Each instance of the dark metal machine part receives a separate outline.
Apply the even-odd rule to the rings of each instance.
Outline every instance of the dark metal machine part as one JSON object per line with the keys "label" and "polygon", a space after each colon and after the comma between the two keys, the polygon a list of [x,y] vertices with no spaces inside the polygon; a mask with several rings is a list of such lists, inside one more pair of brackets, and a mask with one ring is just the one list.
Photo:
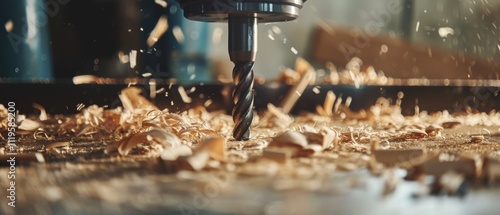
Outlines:
{"label": "dark metal machine part", "polygon": [[253,69],[257,51],[257,23],[282,22],[296,19],[299,15],[299,11],[305,1],[301,0],[253,0],[249,1],[221,0],[199,0],[195,1],[185,0],[178,0],[184,11],[185,18],[199,21],[212,22],[228,22],[229,34],[229,53],[231,61],[235,64],[233,71],[233,76],[235,87],[233,93],[233,97],[234,107],[232,113],[235,124],[233,131],[233,137],[238,140],[249,140],[251,136],[250,126],[253,120],[254,94],[253,95],[254,78]]}

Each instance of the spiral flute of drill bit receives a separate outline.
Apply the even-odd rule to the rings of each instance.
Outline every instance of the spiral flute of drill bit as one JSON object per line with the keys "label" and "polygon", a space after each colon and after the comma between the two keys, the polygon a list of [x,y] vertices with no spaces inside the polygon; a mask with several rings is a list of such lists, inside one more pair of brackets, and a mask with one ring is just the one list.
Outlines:
{"label": "spiral flute of drill bit", "polygon": [[253,93],[254,77],[253,70],[254,62],[235,62],[235,66],[233,72],[233,76],[235,87],[233,94],[233,101],[235,105],[232,112],[233,120],[235,124],[233,130],[233,137],[238,140],[249,140],[251,137],[251,132],[250,127],[253,121],[253,111],[254,97]]}

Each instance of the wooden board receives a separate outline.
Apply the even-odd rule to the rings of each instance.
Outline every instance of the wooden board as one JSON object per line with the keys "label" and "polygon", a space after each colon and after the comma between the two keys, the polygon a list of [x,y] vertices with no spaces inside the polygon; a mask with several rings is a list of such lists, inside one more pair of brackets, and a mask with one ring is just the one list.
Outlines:
{"label": "wooden board", "polygon": [[377,70],[382,70],[388,77],[399,78],[420,78],[425,77],[431,79],[498,79],[498,73],[500,70],[500,66],[499,62],[492,59],[485,59],[458,52],[447,51],[434,47],[410,43],[401,39],[394,39],[387,36],[382,36],[370,37],[363,29],[355,28],[350,30],[336,27],[325,26],[317,28],[310,53],[312,59],[320,63],[331,62],[338,66],[343,66],[347,64],[352,57],[359,57],[363,61],[365,65],[372,65]]}

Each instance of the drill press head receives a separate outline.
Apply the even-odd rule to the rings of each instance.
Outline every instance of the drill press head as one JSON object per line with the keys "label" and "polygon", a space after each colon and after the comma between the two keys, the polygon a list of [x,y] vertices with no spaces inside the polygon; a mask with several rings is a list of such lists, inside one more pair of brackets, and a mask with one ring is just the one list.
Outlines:
{"label": "drill press head", "polygon": [[239,17],[244,16],[256,16],[259,23],[276,22],[282,22],[294,20],[299,16],[299,12],[303,4],[307,0],[178,0],[184,11],[184,16],[189,19],[208,22],[226,22],[230,16],[235,16]]}

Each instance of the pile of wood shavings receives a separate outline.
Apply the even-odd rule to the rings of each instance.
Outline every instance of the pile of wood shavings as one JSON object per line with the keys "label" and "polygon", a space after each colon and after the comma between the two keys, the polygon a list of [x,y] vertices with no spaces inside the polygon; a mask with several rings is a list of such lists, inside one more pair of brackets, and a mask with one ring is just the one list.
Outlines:
{"label": "pile of wood shavings", "polygon": [[[282,136],[290,135],[287,131],[298,132],[289,139],[304,141],[296,144],[302,151],[298,154],[310,156],[320,154],[324,151],[341,151],[369,153],[370,145],[374,140],[394,142],[416,139],[444,139],[440,132],[446,127],[459,124],[472,126],[477,125],[495,126],[500,124],[500,114],[495,112],[487,113],[453,115],[446,112],[428,115],[424,112],[414,116],[404,117],[399,106],[403,95],[399,97],[395,104],[390,104],[388,99],[382,98],[369,109],[356,112],[350,111],[348,101],[344,102],[330,91],[324,105],[317,108],[319,113],[293,117],[281,111],[281,109],[270,104],[267,112],[256,117],[252,129],[254,134],[252,140],[247,142],[234,141],[230,136],[233,124],[231,117],[221,112],[207,112],[202,106],[182,113],[171,113],[166,110],[160,110],[141,95],[139,89],[131,87],[124,90],[120,96],[124,108],[106,110],[101,107],[89,106],[73,117],[56,117],[48,119],[44,116],[37,120],[21,117],[19,128],[21,133],[37,139],[45,139],[55,145],[67,145],[56,141],[68,137],[82,137],[101,138],[114,142],[106,147],[106,153],[112,155],[116,153],[122,156],[141,156],[158,157],[164,152],[174,150],[181,146],[196,148],[208,138],[219,137],[229,151],[229,157],[239,156],[248,158],[250,154],[260,154],[264,148],[270,146]],[[0,130],[6,131],[6,111],[4,106],[0,106]],[[484,141],[478,135],[473,136],[473,142]],[[52,145],[47,145],[45,149],[57,149]],[[285,140],[283,144],[288,145],[292,142]],[[314,147],[309,145],[317,145],[322,147]],[[290,157],[296,157],[295,153]]]}
{"label": "pile of wood shavings", "polygon": [[[204,107],[197,107],[181,113],[173,113],[167,110],[161,110],[141,95],[138,88],[130,87],[123,90],[119,97],[124,107],[109,109],[96,106],[82,107],[80,113],[73,116],[47,116],[41,105],[33,105],[42,112],[37,119],[19,115],[18,128],[21,143],[18,152],[25,153],[39,152],[47,156],[66,157],[71,156],[76,157],[86,154],[99,154],[98,158],[151,159],[169,172],[184,170],[198,172],[209,170],[224,170],[243,176],[271,176],[282,182],[276,184],[276,189],[292,189],[298,187],[310,189],[319,189],[317,181],[336,171],[350,171],[368,168],[376,174],[388,170],[388,191],[393,190],[395,178],[390,174],[395,166],[409,168],[422,164],[422,160],[410,165],[397,163],[409,163],[407,158],[386,161],[376,156],[386,153],[395,153],[396,159],[404,154],[412,155],[415,149],[434,151],[429,157],[441,152],[472,153],[485,157],[489,154],[500,152],[499,139],[500,113],[493,111],[489,113],[471,113],[451,114],[445,111],[430,115],[419,111],[413,116],[402,116],[400,105],[405,96],[401,92],[393,105],[388,98],[379,98],[371,108],[355,112],[350,109],[351,98],[343,99],[328,91],[324,104],[316,107],[317,112],[294,117],[288,113],[303,92],[306,86],[314,81],[316,74],[307,62],[298,60],[297,67],[299,78],[279,107],[269,104],[266,112],[256,115],[252,128],[253,137],[249,142],[236,141],[231,137],[233,125],[232,117],[222,112],[207,112]],[[3,140],[7,127],[7,110],[0,104],[0,129]],[[450,133],[450,129],[457,126],[483,126],[482,130],[474,130],[470,133]],[[303,179],[316,179],[311,182]]]}
{"label": "pile of wood shavings", "polygon": [[[449,134],[449,129],[458,126],[500,126],[500,114],[493,111],[489,113],[450,114],[445,111],[431,115],[421,112],[414,116],[402,116],[400,105],[404,95],[400,93],[394,105],[384,98],[380,98],[376,104],[365,110],[354,112],[349,109],[349,99],[343,101],[332,92],[328,93],[325,103],[317,108],[318,112],[293,117],[286,113],[279,107],[269,104],[267,112],[257,115],[252,126],[253,138],[245,142],[234,140],[231,136],[233,124],[232,117],[222,112],[207,112],[202,106],[180,113],[172,113],[167,110],[160,110],[140,94],[140,90],[134,87],[130,87],[123,90],[120,97],[124,108],[106,109],[94,105],[82,109],[80,113],[73,116],[47,116],[40,105],[35,105],[42,114],[37,119],[20,116],[19,125],[20,142],[28,142],[25,148],[21,143],[18,152],[27,153],[39,152],[45,156],[76,157],[84,155],[85,148],[100,159],[121,158],[145,160],[150,158],[167,172],[184,171],[203,172],[207,170],[217,170],[228,171],[241,176],[258,176],[273,177],[277,180],[274,187],[279,190],[302,188],[312,190],[320,189],[322,179],[337,171],[350,171],[368,168],[376,174],[389,173],[387,191],[393,190],[395,179],[390,174],[394,166],[411,168],[415,165],[406,166],[375,158],[378,154],[391,153],[406,153],[412,155],[414,148],[437,152],[475,153],[483,157],[500,151],[498,130],[483,129],[471,134]],[[0,106],[0,129],[2,134],[7,130],[5,106]],[[406,149],[411,150],[407,152],[397,152]],[[0,154],[5,153],[5,148]]]}

